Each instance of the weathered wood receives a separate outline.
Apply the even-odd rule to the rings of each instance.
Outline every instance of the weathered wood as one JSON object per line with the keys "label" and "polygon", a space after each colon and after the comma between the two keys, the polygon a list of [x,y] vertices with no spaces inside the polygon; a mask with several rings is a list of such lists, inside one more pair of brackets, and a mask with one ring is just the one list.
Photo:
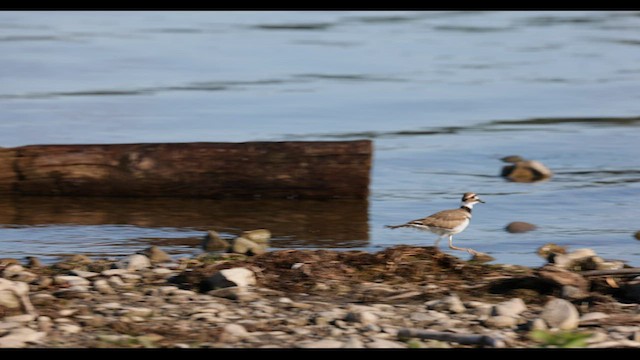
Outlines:
{"label": "weathered wood", "polygon": [[407,328],[403,328],[398,331],[398,338],[403,339],[411,338],[428,339],[449,342],[453,342],[465,345],[475,345],[500,348],[505,347],[505,343],[500,339],[488,335],[468,334],[463,334],[444,332]]}
{"label": "weathered wood", "polygon": [[640,268],[637,267],[633,268],[614,269],[606,270],[595,270],[583,271],[579,273],[583,276],[633,276],[640,275]]}
{"label": "weathered wood", "polygon": [[369,189],[369,174],[371,165],[372,143],[367,140],[356,141],[310,142],[188,143],[131,144],[79,145],[37,145],[0,149],[0,195],[50,195],[83,196],[140,197],[267,198],[302,198],[317,199],[340,198],[367,198]]}

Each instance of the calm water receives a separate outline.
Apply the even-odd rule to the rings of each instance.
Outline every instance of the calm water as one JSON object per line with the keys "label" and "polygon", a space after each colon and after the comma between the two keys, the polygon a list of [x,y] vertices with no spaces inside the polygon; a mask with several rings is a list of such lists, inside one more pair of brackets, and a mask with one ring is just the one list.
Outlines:
{"label": "calm water", "polygon": [[[436,236],[411,230],[387,230],[382,226],[415,219],[442,209],[458,207],[461,193],[474,190],[488,203],[476,206],[471,227],[454,238],[454,243],[492,254],[498,262],[534,265],[543,263],[533,252],[545,242],[592,248],[606,258],[621,259],[640,266],[640,242],[632,237],[640,228],[638,202],[640,195],[640,12],[167,12],[0,12],[0,147],[37,144],[220,141],[373,139],[375,148],[370,199],[356,202],[246,201],[118,199],[58,199],[36,198],[4,199],[0,205],[0,258],[36,255],[49,262],[68,252],[116,257],[155,243],[175,254],[195,254],[205,229],[214,228],[229,238],[243,229],[266,227],[274,231],[274,248],[349,248],[376,250],[397,244],[431,245]],[[556,173],[550,181],[533,184],[510,183],[499,177],[502,156],[516,154],[543,162]],[[509,235],[502,228],[511,221],[527,221],[540,226],[536,232]]]}

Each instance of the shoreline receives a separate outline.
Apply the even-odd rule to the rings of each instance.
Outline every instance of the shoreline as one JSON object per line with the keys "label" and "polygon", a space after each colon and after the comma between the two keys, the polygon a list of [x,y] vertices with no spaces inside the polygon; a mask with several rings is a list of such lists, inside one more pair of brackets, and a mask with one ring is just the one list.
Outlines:
{"label": "shoreline", "polygon": [[[28,265],[14,259],[0,259],[0,343],[0,347],[19,348],[433,348],[640,347],[640,283],[633,269],[597,270],[605,275],[589,274],[585,264],[596,259],[595,254],[582,249],[566,254],[551,251],[550,262],[540,267],[487,264],[465,261],[432,248],[398,245],[378,252],[318,250],[276,250],[253,256],[213,252],[174,260],[156,247],[115,260],[91,259],[82,255],[74,255],[51,265],[43,265],[32,259]],[[582,253],[582,269],[577,270],[577,254]]]}

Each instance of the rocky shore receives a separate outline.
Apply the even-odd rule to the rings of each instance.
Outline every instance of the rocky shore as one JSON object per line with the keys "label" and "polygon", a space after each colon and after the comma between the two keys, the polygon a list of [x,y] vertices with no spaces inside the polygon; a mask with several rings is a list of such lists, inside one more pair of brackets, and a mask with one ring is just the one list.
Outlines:
{"label": "rocky shore", "polygon": [[430,247],[397,246],[378,252],[311,250],[276,250],[251,256],[222,252],[209,252],[196,257],[173,259],[156,247],[117,260],[91,259],[82,255],[71,256],[57,263],[45,266],[32,257],[28,262],[12,259],[0,259],[0,348],[7,348],[318,348],[477,348],[585,347],[589,348],[640,347],[640,282],[638,269],[604,261],[587,249],[571,252],[551,246],[540,250],[550,263],[538,268],[488,264],[462,260]]}

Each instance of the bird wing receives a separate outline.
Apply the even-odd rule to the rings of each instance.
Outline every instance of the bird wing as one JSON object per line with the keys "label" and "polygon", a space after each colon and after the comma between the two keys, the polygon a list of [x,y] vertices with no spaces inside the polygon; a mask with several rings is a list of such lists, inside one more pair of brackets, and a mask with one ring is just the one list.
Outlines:
{"label": "bird wing", "polygon": [[411,223],[419,223],[425,226],[434,227],[453,227],[460,222],[471,218],[471,214],[467,212],[463,211],[459,211],[459,209],[453,209],[451,210],[444,210],[431,215],[423,219],[415,220]]}

